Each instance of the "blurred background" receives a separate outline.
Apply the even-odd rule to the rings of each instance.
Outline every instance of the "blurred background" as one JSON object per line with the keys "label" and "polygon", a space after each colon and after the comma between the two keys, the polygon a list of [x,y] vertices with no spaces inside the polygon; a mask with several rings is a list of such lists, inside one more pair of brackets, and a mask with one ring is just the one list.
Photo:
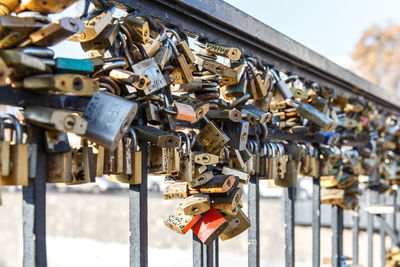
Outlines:
{"label": "blurred background", "polygon": [[[370,0],[351,0],[324,1],[312,0],[298,1],[226,0],[231,4],[249,14],[282,33],[346,68],[396,94],[400,94],[400,38],[400,2],[393,0],[374,1]],[[97,179],[97,183],[77,186],[48,185],[47,204],[47,234],[48,262],[50,267],[79,266],[129,266],[128,197],[128,185],[112,183],[104,177]],[[176,201],[164,201],[162,195],[165,185],[162,177],[153,176],[149,178],[149,266],[191,266],[191,232],[184,236],[179,235],[164,226],[163,221],[176,205]],[[284,241],[282,203],[282,189],[270,189],[262,181],[260,210],[261,216],[261,266],[284,266]],[[0,207],[0,267],[9,267],[22,266],[22,197],[21,188],[13,187],[2,187],[3,206]],[[231,240],[220,243],[220,266],[247,266],[247,232]],[[303,225],[296,226],[296,266],[311,266],[311,227]],[[299,179],[296,208],[296,221],[302,222],[304,216],[311,217],[311,206],[312,182],[309,178]],[[85,57],[78,43],[65,42],[55,48],[56,56],[81,58]],[[323,228],[321,253],[323,258],[331,258],[331,232],[329,228]],[[360,236],[360,263],[366,265],[366,235],[363,231]],[[344,230],[344,255],[351,255],[351,232]],[[80,3],[55,16],[54,20],[60,17],[74,15]],[[330,221],[330,206],[324,206],[322,210],[322,221]],[[375,265],[379,265],[379,237],[375,235],[376,241]],[[247,195],[243,199],[247,213]],[[347,217],[352,215],[345,211]]]}

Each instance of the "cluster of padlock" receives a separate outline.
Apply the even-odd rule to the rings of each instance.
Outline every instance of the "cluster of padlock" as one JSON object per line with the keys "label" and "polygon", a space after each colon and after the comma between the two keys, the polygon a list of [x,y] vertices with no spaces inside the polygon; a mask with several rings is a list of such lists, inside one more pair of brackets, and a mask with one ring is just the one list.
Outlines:
{"label": "cluster of padlock", "polygon": [[400,265],[400,248],[398,247],[393,247],[388,251],[386,252],[385,259],[385,267],[399,267]]}
{"label": "cluster of padlock", "polygon": [[[210,43],[205,39],[188,37],[185,32],[166,23],[133,12],[119,17],[114,15],[116,8],[113,4],[100,0],[93,1],[94,9],[89,11],[90,0],[79,18],[63,18],[53,23],[46,15],[63,9],[76,1],[63,1],[11,0],[0,4],[0,84],[37,94],[68,95],[77,96],[86,104],[83,114],[70,110],[60,110],[38,105],[24,107],[22,125],[13,115],[2,115],[3,126],[14,129],[15,134],[1,140],[1,185],[26,185],[34,173],[29,169],[28,154],[34,155],[34,149],[24,142],[23,132],[27,132],[27,142],[31,138],[30,125],[35,125],[45,129],[44,136],[47,159],[47,182],[73,184],[88,183],[105,174],[113,181],[140,185],[146,156],[148,173],[164,175],[166,183],[170,183],[164,193],[164,199],[182,199],[176,210],[165,220],[165,224],[176,232],[183,234],[192,229],[202,242],[209,244],[218,237],[227,240],[245,231],[251,224],[242,209],[242,185],[247,183],[252,175],[269,181],[271,186],[294,187],[299,176],[321,177],[322,203],[339,205],[346,209],[353,209],[358,205],[359,175],[375,175],[375,183],[370,181],[368,186],[387,188],[400,182],[398,174],[398,118],[380,113],[372,103],[359,98],[350,98],[333,89],[322,87],[301,77],[286,74],[245,55],[237,48]],[[82,49],[90,56],[86,59],[54,58],[54,52],[48,47],[68,39],[81,44]],[[81,146],[70,148],[67,132],[81,136]]]}

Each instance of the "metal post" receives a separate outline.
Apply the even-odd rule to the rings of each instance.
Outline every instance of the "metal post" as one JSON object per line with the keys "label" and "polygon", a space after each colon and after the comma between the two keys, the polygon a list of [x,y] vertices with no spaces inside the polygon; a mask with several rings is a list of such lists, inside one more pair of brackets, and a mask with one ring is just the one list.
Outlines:
{"label": "metal post", "polygon": [[46,239],[46,157],[43,145],[43,131],[36,127],[31,130],[33,130],[33,138],[32,143],[36,146],[37,150],[35,178],[30,178],[28,187],[23,187],[23,267],[43,267],[47,266]]}
{"label": "metal post", "polygon": [[[382,225],[382,223],[380,223],[381,225],[380,230],[381,248],[381,266],[385,266],[385,252],[386,254],[385,247],[385,240],[386,234],[384,229]],[[382,206],[383,205],[386,203],[385,198],[385,194],[382,194],[380,198]],[[382,220],[385,221],[385,217],[383,216],[382,215]]]}
{"label": "metal post", "polygon": [[320,178],[315,178],[317,179],[313,179],[313,185],[312,208],[312,231],[313,237],[312,248],[313,266],[315,267],[319,267],[320,265],[320,235],[321,219],[321,215],[320,192]]}
{"label": "metal post", "polygon": [[[396,220],[396,213],[395,211],[394,213],[389,217],[392,217],[388,219],[391,221],[391,226],[394,231],[396,235],[398,235],[396,227],[397,227]],[[395,189],[392,193],[392,203],[391,203],[395,209],[395,210],[396,211],[397,204],[397,192]],[[393,239],[392,240],[392,247],[393,247],[397,245]]]}
{"label": "metal post", "polygon": [[359,210],[354,210],[356,211],[353,211],[352,219],[353,223],[352,227],[352,231],[353,237],[352,235],[353,242],[352,246],[353,252],[352,259],[353,257],[353,264],[355,264],[355,265],[359,263]]}
{"label": "metal post", "polygon": [[332,229],[332,266],[335,267],[340,267],[341,265],[342,247],[342,243],[343,221],[343,210],[337,205],[332,205],[332,223],[331,221]]}
{"label": "metal post", "polygon": [[214,267],[214,244],[212,243],[209,245],[203,245],[203,254],[204,260],[203,258],[204,267]]}
{"label": "metal post", "polygon": [[[368,267],[373,267],[373,244],[374,224],[374,215],[368,213],[367,218],[367,223],[368,243]],[[372,205],[377,204],[377,200],[378,194],[377,190],[373,189],[368,189],[367,191],[369,198],[370,199],[366,202],[370,205]]]}
{"label": "metal post", "polygon": [[383,218],[383,216],[379,214],[377,214],[376,217],[378,220],[380,224],[380,225],[384,230],[394,241],[396,245],[396,246],[400,246],[400,244],[399,239],[394,231],[386,222]]}
{"label": "metal post", "polygon": [[285,257],[286,267],[292,267],[295,265],[295,261],[294,238],[295,231],[294,230],[294,219],[295,197],[295,188],[284,188],[284,210],[285,232]]}
{"label": "metal post", "polygon": [[214,267],[219,267],[219,239],[216,239],[213,243],[213,249],[214,249],[213,254],[214,258],[213,256],[213,261]]}
{"label": "metal post", "polygon": [[203,245],[202,243],[194,233],[193,234],[193,267],[203,267]]}
{"label": "metal post", "polygon": [[130,267],[148,267],[148,230],[147,221],[148,217],[147,210],[147,160],[148,146],[146,142],[138,142],[142,152],[142,180],[140,185],[130,185],[129,192],[129,220],[130,228],[129,226],[130,234]]}
{"label": "metal post", "polygon": [[259,188],[259,180],[257,175],[251,175],[248,185],[248,212],[249,218],[251,225],[248,231],[248,266],[253,267],[260,267],[260,234],[259,236],[260,226],[259,201],[260,197]]}

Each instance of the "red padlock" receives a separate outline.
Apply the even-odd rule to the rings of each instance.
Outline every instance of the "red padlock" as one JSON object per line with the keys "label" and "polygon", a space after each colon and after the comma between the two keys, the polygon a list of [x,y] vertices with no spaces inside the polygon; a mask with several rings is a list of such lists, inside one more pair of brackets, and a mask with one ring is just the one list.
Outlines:
{"label": "red padlock", "polygon": [[225,230],[228,225],[227,220],[212,206],[208,211],[204,213],[201,219],[193,226],[192,230],[201,241],[206,245],[210,244]]}

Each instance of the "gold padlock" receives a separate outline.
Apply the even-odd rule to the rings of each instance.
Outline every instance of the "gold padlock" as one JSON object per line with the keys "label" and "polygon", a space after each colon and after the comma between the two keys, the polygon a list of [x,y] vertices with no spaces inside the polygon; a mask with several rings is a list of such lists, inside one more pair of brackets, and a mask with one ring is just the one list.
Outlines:
{"label": "gold padlock", "polygon": [[[1,162],[1,164],[11,164],[9,171],[9,175],[1,175],[1,185],[18,185],[27,186],[29,181],[28,176],[28,154],[29,156],[28,148],[28,144],[24,144],[22,139],[23,137],[22,129],[20,124],[15,116],[10,114],[1,114],[0,118],[4,123],[5,119],[10,121],[14,127],[15,131],[15,143],[10,145],[10,161]],[[0,144],[3,146],[4,143]]]}

